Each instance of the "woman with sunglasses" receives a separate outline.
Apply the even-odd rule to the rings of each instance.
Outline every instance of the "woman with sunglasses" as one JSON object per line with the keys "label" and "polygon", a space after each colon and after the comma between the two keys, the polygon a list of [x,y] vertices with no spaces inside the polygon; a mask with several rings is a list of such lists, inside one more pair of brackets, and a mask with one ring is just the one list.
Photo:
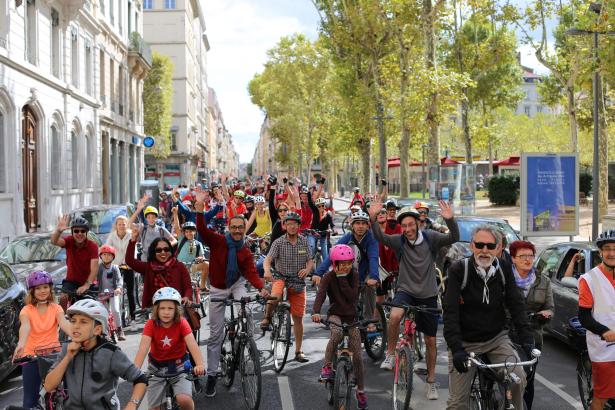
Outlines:
{"label": "woman with sunglasses", "polygon": [[146,263],[135,259],[134,254],[135,247],[139,234],[137,229],[133,229],[131,235],[131,239],[128,245],[126,253],[126,262],[131,269],[140,272],[144,275],[144,282],[142,300],[142,307],[147,308],[152,307],[152,297],[156,290],[165,287],[171,287],[177,290],[182,296],[182,303],[188,302],[192,294],[191,281],[190,275],[185,265],[177,260],[173,255],[173,249],[169,240],[164,237],[160,237],[153,240],[148,249],[148,258]]}

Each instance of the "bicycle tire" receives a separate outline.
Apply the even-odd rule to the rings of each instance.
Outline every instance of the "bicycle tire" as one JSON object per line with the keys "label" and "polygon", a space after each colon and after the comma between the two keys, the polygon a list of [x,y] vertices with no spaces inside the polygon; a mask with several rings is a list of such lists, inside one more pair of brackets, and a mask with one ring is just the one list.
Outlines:
{"label": "bicycle tire", "polygon": [[328,380],[325,382],[325,386],[327,390],[327,400],[328,404],[332,405],[333,404],[334,396],[334,382],[330,380]]}
{"label": "bicycle tire", "polygon": [[[253,338],[249,337],[241,349],[239,366],[244,402],[248,410],[255,410],[259,408],[262,391],[262,378],[260,364],[260,355],[256,343]],[[249,376],[252,376],[252,382],[249,384]]]}
{"label": "bicycle tire", "polygon": [[376,324],[377,330],[372,335],[363,330],[364,347],[368,355],[372,360],[377,361],[383,358],[386,351],[387,333],[387,325],[386,316],[382,306],[376,304],[376,310],[378,313],[379,319],[379,323]]}
{"label": "bicycle tire", "polygon": [[345,232],[349,231],[349,219],[350,219],[348,215],[347,215],[342,222],[342,229],[343,233],[347,233]]}
{"label": "bicycle tire", "polygon": [[393,410],[408,410],[410,407],[410,400],[412,396],[414,369],[414,354],[410,351],[410,347],[406,346],[401,346],[403,347],[395,352],[395,363],[393,381]]}
{"label": "bicycle tire", "polygon": [[415,362],[421,361],[421,360],[425,359],[426,355],[426,347],[423,332],[415,331],[413,338],[414,354],[414,358]]}
{"label": "bicycle tire", "polygon": [[333,409],[338,410],[351,409],[351,398],[352,386],[350,377],[352,372],[350,372],[351,366],[349,360],[345,357],[339,358],[337,364],[333,392]]}
{"label": "bicycle tire", "polygon": [[276,334],[274,335],[273,354],[274,369],[278,374],[282,371],[287,361],[289,351],[291,342],[291,324],[290,311],[287,307],[279,308],[277,313],[278,317],[278,324]]}
{"label": "bicycle tire", "polygon": [[134,289],[135,295],[135,302],[138,307],[142,309],[143,308],[142,303],[142,299],[139,297],[143,295],[143,289],[144,285],[143,276],[141,273],[136,272],[134,273],[135,281]]}
{"label": "bicycle tire", "polygon": [[228,328],[225,327],[225,333],[222,345],[222,348],[220,356],[220,368],[223,374],[222,381],[227,388],[231,387],[234,381],[236,361],[234,356],[233,347],[234,340],[231,340],[228,335]]}
{"label": "bicycle tire", "polygon": [[577,384],[582,405],[584,410],[588,410],[591,405],[591,400],[593,395],[592,376],[591,363],[587,354],[588,353],[581,353],[578,359],[576,371],[577,379]]}

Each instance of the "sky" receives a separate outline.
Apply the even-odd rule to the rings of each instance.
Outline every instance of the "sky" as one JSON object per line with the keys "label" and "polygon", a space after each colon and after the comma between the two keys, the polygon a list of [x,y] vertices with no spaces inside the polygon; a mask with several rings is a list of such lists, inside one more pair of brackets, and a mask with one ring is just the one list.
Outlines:
{"label": "sky", "polygon": [[[222,112],[226,127],[233,137],[234,146],[240,157],[240,163],[251,162],[258,139],[264,115],[260,109],[251,102],[247,87],[249,82],[257,72],[261,72],[266,61],[266,52],[275,46],[281,37],[300,32],[312,39],[317,37],[319,17],[310,0],[201,0],[205,17],[207,33],[211,48],[208,54],[208,78],[209,86],[215,89]],[[535,68],[537,73],[544,74],[548,71],[540,65],[527,46],[520,46],[521,63],[528,67]]]}

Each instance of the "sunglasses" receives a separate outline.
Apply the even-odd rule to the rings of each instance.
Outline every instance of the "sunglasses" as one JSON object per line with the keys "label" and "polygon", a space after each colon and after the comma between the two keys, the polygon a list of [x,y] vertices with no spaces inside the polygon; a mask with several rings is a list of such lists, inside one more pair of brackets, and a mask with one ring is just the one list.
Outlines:
{"label": "sunglasses", "polygon": [[170,248],[169,247],[166,247],[162,248],[157,248],[155,249],[155,253],[159,254],[160,253],[164,253],[162,252],[166,253],[170,252]]}
{"label": "sunglasses", "polygon": [[316,207],[321,208],[325,208],[325,206],[323,205],[319,205]]}
{"label": "sunglasses", "polygon": [[495,250],[498,244],[494,243],[477,242],[473,242],[475,247],[482,250],[483,249],[486,247],[490,250]]}
{"label": "sunglasses", "polygon": [[230,227],[229,225],[229,230],[244,230],[245,228],[246,227],[242,225],[240,226],[235,226],[231,225]]}
{"label": "sunglasses", "polygon": [[77,234],[82,234],[87,233],[87,230],[85,229],[74,229],[73,228],[72,233]]}
{"label": "sunglasses", "polygon": [[426,215],[430,212],[423,210],[419,210],[418,213],[422,215]]}
{"label": "sunglasses", "polygon": [[382,215],[384,214],[387,214],[387,210],[382,210],[378,213]]}

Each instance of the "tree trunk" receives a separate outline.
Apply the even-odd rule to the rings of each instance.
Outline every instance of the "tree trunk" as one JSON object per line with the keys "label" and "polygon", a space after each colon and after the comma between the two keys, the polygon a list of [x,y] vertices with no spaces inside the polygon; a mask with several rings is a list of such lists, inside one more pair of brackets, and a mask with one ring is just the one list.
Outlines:
{"label": "tree trunk", "polygon": [[[440,149],[438,112],[439,105],[437,92],[432,92],[429,96],[427,106],[426,123],[427,121],[429,132],[429,151],[428,160],[431,165],[439,165]],[[423,28],[425,40],[425,53],[426,67],[429,72],[434,72],[436,65],[436,56],[434,18],[432,0],[424,0],[422,12]]]}
{"label": "tree trunk", "polygon": [[576,103],[575,98],[574,91],[573,87],[566,87],[567,101],[567,110],[569,122],[569,127],[571,140],[571,144],[572,152],[578,152],[578,127],[576,113]]}
{"label": "tree trunk", "polygon": [[397,33],[399,48],[400,88],[400,123],[402,134],[399,144],[400,170],[400,197],[405,198],[409,196],[409,183],[408,179],[409,171],[409,152],[410,132],[407,117],[407,101],[406,96],[408,85],[408,50],[404,41],[403,31],[400,29]]}
{"label": "tree trunk", "polygon": [[467,99],[467,88],[464,87],[463,91],[463,95],[461,105],[461,118],[466,155],[466,164],[472,164],[472,144],[470,132],[469,121],[469,107]]}
{"label": "tree trunk", "polygon": [[369,141],[360,143],[360,150],[362,171],[361,172],[362,176],[361,187],[361,191],[365,193],[369,192],[370,170],[371,145]]}
{"label": "tree trunk", "polygon": [[384,109],[378,88],[378,85],[376,85],[376,94],[377,104],[376,102],[378,129],[379,155],[379,173],[380,178],[386,179],[387,177],[388,166],[386,145],[385,126],[385,122]]}
{"label": "tree trunk", "polygon": [[[598,101],[600,101],[599,120],[599,137],[598,141],[599,149],[599,179],[600,183],[599,190],[599,221],[601,221],[603,216],[608,213],[608,131],[603,102],[604,101],[603,96],[602,89],[600,86],[599,91],[599,97]],[[602,81],[600,83],[601,86]]]}
{"label": "tree trunk", "polygon": [[409,196],[409,183],[408,179],[409,173],[409,149],[410,131],[408,127],[407,123],[404,119],[402,122],[402,134],[401,139],[399,143],[400,161],[400,197],[405,198]]}

